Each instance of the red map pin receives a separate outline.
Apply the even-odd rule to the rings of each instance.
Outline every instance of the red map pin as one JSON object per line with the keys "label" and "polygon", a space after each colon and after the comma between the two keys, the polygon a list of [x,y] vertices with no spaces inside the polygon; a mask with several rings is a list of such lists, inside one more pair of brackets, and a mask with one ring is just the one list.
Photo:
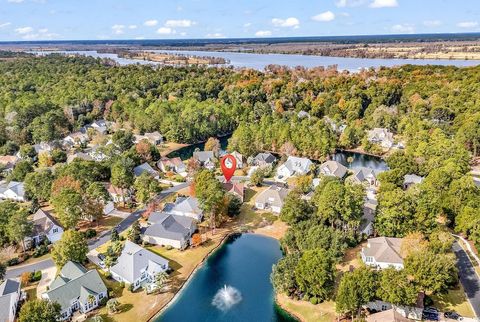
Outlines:
{"label": "red map pin", "polygon": [[222,157],[220,162],[221,164],[221,169],[226,180],[226,182],[230,181],[230,180],[234,173],[236,168],[236,160],[234,156],[229,154],[228,154],[223,157]]}

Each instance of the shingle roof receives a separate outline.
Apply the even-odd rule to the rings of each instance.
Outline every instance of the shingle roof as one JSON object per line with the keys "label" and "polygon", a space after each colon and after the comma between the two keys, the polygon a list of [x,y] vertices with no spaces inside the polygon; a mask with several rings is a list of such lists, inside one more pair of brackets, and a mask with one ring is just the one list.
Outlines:
{"label": "shingle roof", "polygon": [[404,184],[417,184],[421,183],[424,179],[425,178],[414,174],[406,174],[404,177]]}
{"label": "shingle roof", "polygon": [[279,207],[283,206],[283,201],[286,197],[288,194],[289,190],[285,188],[283,188],[276,186],[270,186],[270,187],[258,195],[255,200],[256,203],[269,203],[270,205]]}
{"label": "shingle roof", "polygon": [[[95,270],[86,271],[84,267],[77,263],[72,262],[68,262],[62,269],[60,274],[50,286],[50,290],[46,294],[51,301],[55,301],[59,303],[63,310],[71,306],[71,301],[76,298],[81,297],[82,293],[82,288],[88,289],[89,292],[102,293],[107,293],[107,289],[97,271]],[[85,295],[85,291],[83,291],[83,295]]]}
{"label": "shingle roof", "polygon": [[169,239],[178,240],[182,240],[188,237],[192,233],[191,229],[194,219],[190,217],[185,216],[181,216],[159,212],[155,212],[150,215],[148,222],[152,224],[152,225],[146,228],[144,232],[144,235]]}
{"label": "shingle roof", "polygon": [[23,182],[11,181],[9,182],[1,182],[0,185],[0,193],[3,193],[7,191],[8,190],[10,190],[20,197],[24,197],[25,192],[24,189],[24,184]]}
{"label": "shingle roof", "polygon": [[19,290],[20,284],[17,280],[11,279],[7,279],[1,284],[0,285],[0,296],[11,294],[11,293],[16,292]]}
{"label": "shingle roof", "polygon": [[11,279],[6,279],[0,286],[0,322],[5,322],[12,321],[10,316],[11,312],[11,309],[15,303],[15,300],[18,295],[20,291],[20,284],[17,280]]}
{"label": "shingle roof", "polygon": [[173,211],[185,213],[189,213],[202,214],[202,210],[200,209],[198,199],[194,197],[178,197],[175,202],[175,204],[172,210]]}
{"label": "shingle roof", "polygon": [[365,181],[368,176],[373,176],[376,180],[377,175],[383,170],[377,170],[370,168],[364,167],[354,168],[354,173],[353,177],[358,181],[361,182]]}
{"label": "shingle roof", "polygon": [[214,159],[214,155],[213,151],[197,151],[193,152],[193,158],[203,163],[204,162]]}
{"label": "shingle roof", "polygon": [[378,237],[376,238],[368,239],[368,244],[363,250],[364,255],[374,257],[376,262],[388,263],[401,264],[403,263],[403,259],[400,254],[400,251],[402,240],[401,238]]}
{"label": "shingle roof", "polygon": [[38,209],[36,213],[34,214],[32,219],[33,223],[33,233],[34,237],[36,235],[48,233],[50,230],[54,225],[59,226],[61,227],[60,223],[48,212],[41,209]]}
{"label": "shingle roof", "polygon": [[148,268],[150,262],[154,262],[161,267],[168,268],[168,260],[156,254],[145,249],[134,243],[127,240],[121,254],[118,258],[116,264],[110,268],[112,272],[122,277],[130,283],[132,283],[140,277],[143,269]]}
{"label": "shingle roof", "polygon": [[135,176],[139,176],[144,172],[146,172],[150,174],[155,176],[158,175],[158,172],[151,167],[148,163],[144,163],[134,168],[134,172]]}
{"label": "shingle roof", "polygon": [[274,155],[270,153],[260,153],[256,155],[254,159],[256,162],[260,162],[271,163],[275,162],[276,159]]}
{"label": "shingle roof", "polygon": [[325,175],[330,175],[335,176],[339,178],[343,178],[346,174],[347,172],[347,168],[339,162],[330,160],[323,163],[319,166],[320,172]]}

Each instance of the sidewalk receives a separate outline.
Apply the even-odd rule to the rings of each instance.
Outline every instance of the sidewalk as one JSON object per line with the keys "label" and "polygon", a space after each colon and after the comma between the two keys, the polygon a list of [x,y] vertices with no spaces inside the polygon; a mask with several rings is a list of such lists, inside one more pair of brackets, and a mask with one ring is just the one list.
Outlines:
{"label": "sidewalk", "polygon": [[48,286],[52,283],[55,278],[57,270],[55,266],[48,268],[41,271],[42,272],[42,276],[37,287],[37,298],[39,298],[40,299],[42,294],[47,291]]}

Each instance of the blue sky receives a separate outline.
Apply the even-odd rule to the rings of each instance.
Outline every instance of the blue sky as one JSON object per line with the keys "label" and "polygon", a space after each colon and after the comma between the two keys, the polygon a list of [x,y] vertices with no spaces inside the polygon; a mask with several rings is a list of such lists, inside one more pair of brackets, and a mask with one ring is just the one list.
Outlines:
{"label": "blue sky", "polygon": [[268,37],[379,34],[460,32],[480,32],[480,0],[260,0],[46,0],[0,0],[0,41],[21,40],[36,40],[121,39],[219,38],[226,37]]}

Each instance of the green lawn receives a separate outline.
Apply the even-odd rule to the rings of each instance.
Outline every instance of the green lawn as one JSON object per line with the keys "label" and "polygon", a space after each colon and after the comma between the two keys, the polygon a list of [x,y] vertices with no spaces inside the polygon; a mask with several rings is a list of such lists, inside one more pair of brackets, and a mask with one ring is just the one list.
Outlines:
{"label": "green lawn", "polygon": [[460,284],[459,287],[455,289],[449,290],[448,294],[440,295],[436,295],[431,297],[434,302],[434,306],[438,308],[441,312],[450,311],[454,311],[465,317],[474,317],[474,313],[470,304],[467,300],[463,287]]}

